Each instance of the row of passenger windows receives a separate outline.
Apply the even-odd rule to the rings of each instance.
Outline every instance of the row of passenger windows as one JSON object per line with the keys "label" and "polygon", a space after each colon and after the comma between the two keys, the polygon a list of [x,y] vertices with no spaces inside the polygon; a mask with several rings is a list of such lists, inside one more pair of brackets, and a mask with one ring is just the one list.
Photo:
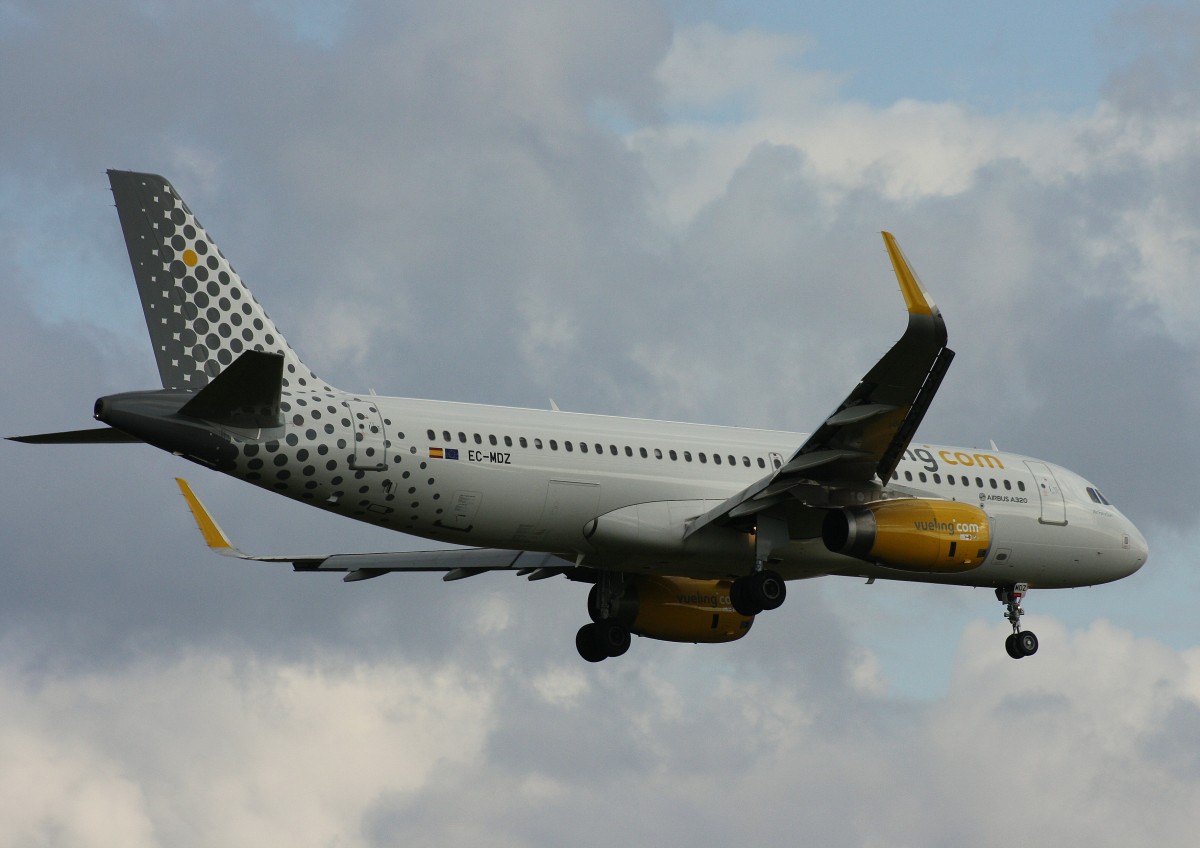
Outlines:
{"label": "row of passenger windows", "polygon": [[[697,452],[693,458],[692,452],[640,447],[636,449],[627,445],[621,449],[610,443],[606,448],[602,443],[575,442],[565,439],[561,444],[561,449],[569,453],[576,452],[588,454],[619,456],[650,458],[678,461],[708,463],[735,466],[739,464],[739,458],[732,454]],[[485,437],[478,433],[470,434],[460,431],[456,435],[444,429],[440,434],[442,441],[450,444],[457,443],[482,445],[529,448],[556,451],[560,449],[560,443],[555,439],[517,437],[489,435]],[[745,467],[767,468],[767,460],[761,456],[752,461],[751,457],[744,455],[740,457],[740,464]],[[927,474],[922,470],[915,475],[918,482],[941,484],[944,480],[940,473]],[[958,477],[947,474],[944,479],[947,485],[969,487],[972,479],[965,475]],[[989,478],[990,488],[1012,490],[1013,482],[1007,479],[999,482],[994,478]],[[430,428],[426,435],[431,442],[438,440],[438,433]],[[914,472],[904,470],[903,475],[907,482],[914,482]],[[975,486],[980,489],[986,488],[982,477],[974,477]],[[1026,488],[1024,481],[1018,480],[1015,485],[1018,491],[1024,492]],[[780,460],[773,454],[772,463],[774,468],[780,467]],[[900,472],[894,472],[893,480],[900,479]]]}
{"label": "row of passenger windows", "polygon": [[[955,475],[947,474],[944,479],[947,484],[953,486],[958,485],[960,481],[962,486],[967,487],[971,485],[971,478],[965,475],[956,478]],[[924,471],[917,473],[917,477],[921,483],[928,482],[930,478]],[[982,489],[985,487],[983,478],[975,476],[974,481],[976,488]],[[931,476],[933,483],[938,484],[942,483],[942,475],[934,472]],[[1013,487],[1012,481],[1006,479],[1002,481],[1003,489],[1012,491]],[[904,479],[910,483],[915,479],[912,471],[904,471]],[[990,487],[996,490],[1002,485],[994,478],[989,478]],[[1024,492],[1026,489],[1024,481],[1018,480],[1016,484],[1016,490]],[[895,472],[892,480],[898,480],[901,472]]]}
{"label": "row of passenger windows", "polygon": [[[755,465],[761,469],[767,469],[767,460],[758,456],[754,462],[749,456],[744,455],[739,458],[732,454],[697,452],[694,457],[691,451],[664,450],[657,448],[638,447],[636,453],[641,458],[669,459],[673,461],[698,462],[705,465],[710,461],[716,465],[743,466],[749,468]],[[627,445],[621,450],[616,444],[610,444],[606,447],[600,443],[575,442],[564,439],[560,448],[567,452],[592,453],[599,455],[621,456],[622,451],[626,457],[634,457],[636,449]],[[560,443],[555,438],[544,441],[540,438],[528,439],[522,435],[515,440],[521,449],[532,447],[537,450],[559,451]],[[486,443],[492,446],[514,447],[514,439],[509,436],[498,437],[494,435],[487,435]],[[453,433],[444,430],[440,435],[445,443],[454,443]],[[457,434],[457,442],[465,444],[470,443],[468,435],[460,430]],[[473,433],[473,442],[478,445],[485,444],[485,437],[478,433]],[[430,441],[437,441],[437,433],[433,430],[426,430]],[[778,467],[777,459],[773,464]]]}

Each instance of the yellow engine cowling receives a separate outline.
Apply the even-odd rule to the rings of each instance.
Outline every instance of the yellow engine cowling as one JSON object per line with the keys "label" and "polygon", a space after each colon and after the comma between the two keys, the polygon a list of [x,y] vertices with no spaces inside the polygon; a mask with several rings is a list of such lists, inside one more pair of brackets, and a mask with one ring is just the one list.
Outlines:
{"label": "yellow engine cowling", "polygon": [[[677,577],[639,576],[629,580],[624,594],[618,604],[613,617],[636,635],[667,641],[699,643],[717,643],[734,641],[745,635],[753,625],[754,616],[742,616],[733,609],[730,598],[731,580],[703,580]],[[597,618],[595,590],[588,603],[593,617]]]}
{"label": "yellow engine cowling", "polygon": [[983,563],[991,543],[990,526],[986,513],[975,506],[954,501],[911,498],[903,498],[844,508],[829,512],[823,522],[823,540],[830,551],[902,570],[951,573],[972,570]]}

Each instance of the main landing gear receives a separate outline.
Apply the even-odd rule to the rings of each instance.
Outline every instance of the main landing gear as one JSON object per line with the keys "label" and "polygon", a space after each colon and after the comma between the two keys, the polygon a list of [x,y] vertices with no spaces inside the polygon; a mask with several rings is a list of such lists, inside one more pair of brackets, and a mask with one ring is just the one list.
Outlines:
{"label": "main landing gear", "polygon": [[622,655],[629,649],[632,639],[632,634],[620,615],[620,606],[626,590],[624,575],[612,572],[603,571],[598,574],[596,583],[589,594],[588,609],[592,621],[579,629],[576,636],[577,651],[584,660],[594,663]]}
{"label": "main landing gear", "polygon": [[1017,659],[1033,655],[1037,652],[1039,644],[1036,635],[1031,631],[1020,631],[1020,619],[1024,612],[1020,604],[1028,589],[1028,583],[1017,583],[1010,588],[1002,587],[996,589],[997,600],[1006,605],[1005,618],[1012,624],[1013,632],[1006,640],[1005,647],[1010,657]]}
{"label": "main landing gear", "polygon": [[763,569],[733,581],[730,594],[731,604],[740,615],[753,616],[761,612],[777,609],[784,602],[786,595],[786,586],[782,577],[776,571]]}

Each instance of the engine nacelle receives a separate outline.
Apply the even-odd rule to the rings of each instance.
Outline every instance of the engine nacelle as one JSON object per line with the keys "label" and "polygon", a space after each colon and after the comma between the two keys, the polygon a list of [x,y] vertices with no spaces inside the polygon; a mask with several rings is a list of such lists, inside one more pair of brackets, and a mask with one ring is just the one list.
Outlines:
{"label": "engine nacelle", "polygon": [[[755,617],[741,615],[733,609],[730,598],[731,581],[657,576],[637,576],[629,579],[624,593],[610,617],[629,628],[630,632],[645,637],[666,641],[700,643],[730,642],[742,638],[750,629]],[[589,598],[589,610],[594,620],[599,620],[597,597],[598,589],[594,588]]]}
{"label": "engine nacelle", "polygon": [[976,506],[954,501],[911,498],[903,498],[844,508],[829,512],[823,522],[822,535],[829,551],[907,571],[954,573],[970,570],[982,564],[991,544],[990,525],[986,514]]}

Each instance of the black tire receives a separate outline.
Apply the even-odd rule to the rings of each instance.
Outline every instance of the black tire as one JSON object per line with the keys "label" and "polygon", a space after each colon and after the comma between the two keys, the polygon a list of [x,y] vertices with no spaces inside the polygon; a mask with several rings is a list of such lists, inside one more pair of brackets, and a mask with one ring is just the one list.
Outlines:
{"label": "black tire", "polygon": [[1025,656],[1021,651],[1017,643],[1017,636],[1015,633],[1010,635],[1006,638],[1005,647],[1008,655],[1014,659],[1019,659]]}
{"label": "black tire", "polygon": [[1030,631],[1023,631],[1015,635],[1017,636],[1015,642],[1023,657],[1031,656],[1037,652],[1039,645],[1038,639],[1034,633]]}
{"label": "black tire", "polygon": [[752,617],[763,611],[763,607],[754,598],[750,586],[753,576],[736,579],[732,584],[730,594],[731,604],[736,612],[744,616]]}
{"label": "black tire", "polygon": [[592,623],[581,626],[576,636],[576,645],[579,655],[585,660],[592,663],[596,663],[608,658],[609,654],[602,640],[599,625]]}
{"label": "black tire", "polygon": [[764,611],[770,611],[779,608],[786,598],[786,584],[780,575],[775,571],[765,570],[754,575],[754,598]]}
{"label": "black tire", "polygon": [[600,641],[608,657],[617,657],[623,655],[629,648],[631,644],[631,632],[625,626],[612,622],[606,622],[599,625],[601,633]]}

